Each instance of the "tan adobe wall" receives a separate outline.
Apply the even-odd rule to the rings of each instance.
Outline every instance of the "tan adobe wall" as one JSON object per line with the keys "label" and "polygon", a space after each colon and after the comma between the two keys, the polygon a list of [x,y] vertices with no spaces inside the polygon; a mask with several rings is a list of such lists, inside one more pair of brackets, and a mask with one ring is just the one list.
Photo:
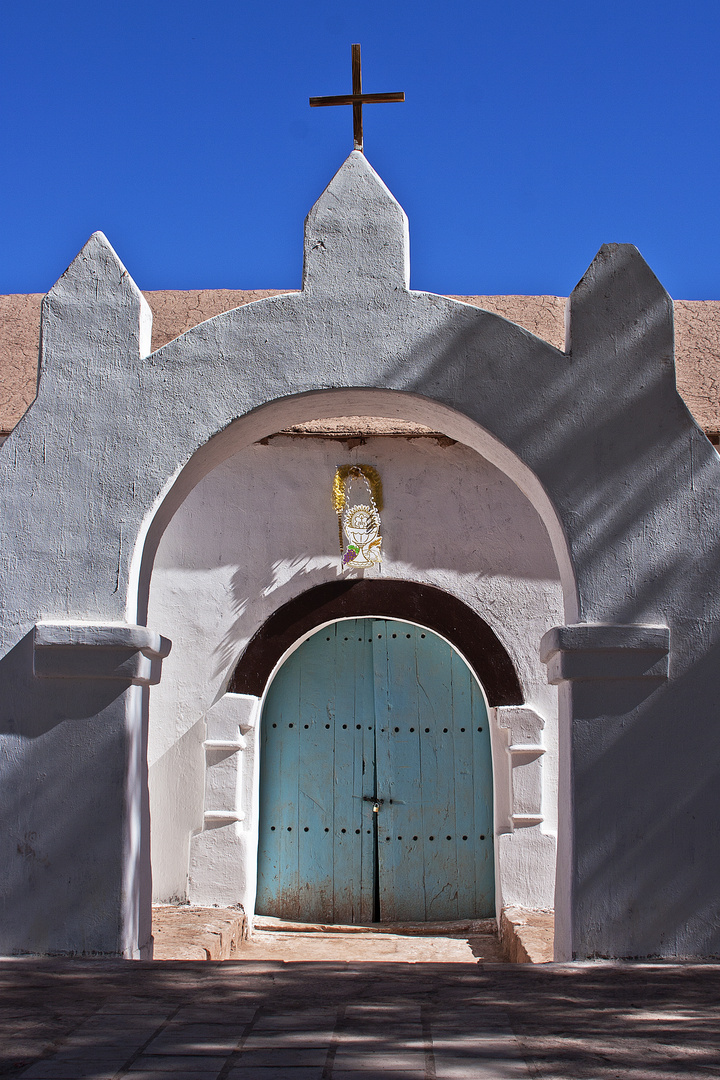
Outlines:
{"label": "tan adobe wall", "polygon": [[720,301],[675,301],[675,322],[677,379],[678,389],[696,420],[715,442],[720,431]]}
{"label": "tan adobe wall", "polygon": [[14,427],[34,399],[36,391],[39,345],[40,308],[43,294],[15,294],[0,297],[0,433],[5,434]]}
{"label": "tan adobe wall", "polygon": [[[679,301],[675,302],[676,352],[678,389],[701,427],[713,436],[720,432],[720,301]],[[15,294],[0,297],[0,432],[6,433],[13,428],[34,399],[37,374],[41,294]],[[163,290],[144,293],[153,313],[152,345],[155,350],[204,320],[225,311],[288,290],[205,290],[179,291]],[[454,298],[494,312],[520,325],[560,349],[564,348],[564,324],[565,298],[553,296],[512,296],[459,296]]]}

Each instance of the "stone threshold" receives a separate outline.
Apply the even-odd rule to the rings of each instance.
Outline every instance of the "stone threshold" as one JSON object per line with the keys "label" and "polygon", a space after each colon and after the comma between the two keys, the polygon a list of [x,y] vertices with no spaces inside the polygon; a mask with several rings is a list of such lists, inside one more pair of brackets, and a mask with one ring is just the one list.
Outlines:
{"label": "stone threshold", "polygon": [[[244,913],[237,908],[210,908],[185,905],[153,905],[154,960],[219,960],[240,959],[243,941],[247,939],[249,927]],[[252,920],[254,930],[278,934],[317,936],[390,935],[396,937],[461,938],[486,934],[498,938],[496,919],[453,920],[421,922],[410,921],[357,924],[306,923],[259,915]],[[516,964],[545,964],[553,961],[554,930],[554,912],[508,907],[501,913],[499,942],[506,961]]]}
{"label": "stone threshold", "polygon": [[469,934],[497,934],[497,923],[495,919],[458,920],[417,922],[397,922],[337,924],[297,922],[274,917],[257,915],[252,920],[253,929],[284,932],[336,934],[381,934],[435,936],[465,936]]}

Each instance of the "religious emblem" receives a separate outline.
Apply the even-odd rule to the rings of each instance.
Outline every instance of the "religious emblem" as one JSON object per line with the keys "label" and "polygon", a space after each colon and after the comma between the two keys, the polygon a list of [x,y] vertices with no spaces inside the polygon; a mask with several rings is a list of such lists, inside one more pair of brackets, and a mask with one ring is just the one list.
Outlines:
{"label": "religious emblem", "polygon": [[352,79],[352,93],[348,95],[341,95],[318,97],[311,97],[309,101],[310,107],[334,106],[352,104],[353,111],[354,150],[363,152],[363,124],[362,109],[364,104],[404,102],[405,98],[404,92],[364,94],[362,90],[361,61],[361,51],[360,44],[352,44],[351,49]]}
{"label": "religious emblem", "polygon": [[378,565],[382,559],[382,538],[380,534],[380,510],[382,506],[382,485],[377,469],[368,465],[345,465],[336,470],[333,486],[333,504],[338,517],[338,524],[342,570],[368,568]]}

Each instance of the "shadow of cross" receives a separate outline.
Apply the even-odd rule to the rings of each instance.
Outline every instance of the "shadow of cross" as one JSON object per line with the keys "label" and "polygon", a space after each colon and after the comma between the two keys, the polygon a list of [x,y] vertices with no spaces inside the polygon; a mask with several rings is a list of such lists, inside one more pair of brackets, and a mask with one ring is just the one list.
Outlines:
{"label": "shadow of cross", "polygon": [[381,103],[404,102],[405,98],[404,92],[369,94],[362,94],[361,59],[361,49],[360,44],[352,44],[351,48],[352,62],[352,93],[348,95],[313,97],[309,98],[310,107],[330,106],[352,104],[353,112],[354,149],[363,152],[363,137],[362,108],[363,104]]}

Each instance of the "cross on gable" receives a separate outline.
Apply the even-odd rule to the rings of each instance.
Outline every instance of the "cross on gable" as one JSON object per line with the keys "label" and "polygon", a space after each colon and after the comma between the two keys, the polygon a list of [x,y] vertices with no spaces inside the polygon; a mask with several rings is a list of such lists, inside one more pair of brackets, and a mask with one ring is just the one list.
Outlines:
{"label": "cross on gable", "polygon": [[404,102],[405,98],[404,92],[377,94],[362,94],[361,64],[361,53],[360,44],[352,44],[352,93],[348,95],[313,97],[309,98],[310,107],[342,105],[351,104],[353,108],[354,150],[363,151],[363,139],[362,108],[363,104]]}

